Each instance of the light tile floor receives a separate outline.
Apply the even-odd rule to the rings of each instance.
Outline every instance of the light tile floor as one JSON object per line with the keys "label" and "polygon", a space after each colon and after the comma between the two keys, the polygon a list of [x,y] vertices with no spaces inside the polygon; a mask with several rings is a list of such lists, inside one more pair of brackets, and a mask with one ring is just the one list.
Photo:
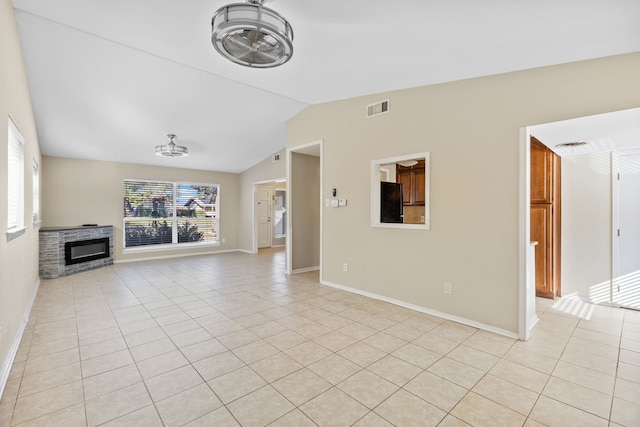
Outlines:
{"label": "light tile floor", "polygon": [[537,300],[540,320],[529,342],[522,342],[318,284],[316,272],[285,277],[283,250],[266,250],[257,255],[234,253],[124,264],[42,282],[0,406],[0,426],[316,426],[640,426],[640,312],[590,305],[574,300]]}

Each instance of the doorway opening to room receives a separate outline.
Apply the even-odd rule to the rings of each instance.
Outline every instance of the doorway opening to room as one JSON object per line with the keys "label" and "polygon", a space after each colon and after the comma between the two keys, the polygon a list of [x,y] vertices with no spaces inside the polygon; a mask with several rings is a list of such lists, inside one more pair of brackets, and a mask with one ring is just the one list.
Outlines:
{"label": "doorway opening to room", "polygon": [[253,220],[254,225],[253,230],[253,252],[256,253],[261,249],[272,248],[283,248],[286,244],[286,238],[288,215],[286,210],[287,188],[286,190],[287,183],[285,178],[281,178],[276,180],[262,181],[253,183]]}
{"label": "doorway opening to room", "polygon": [[319,270],[319,280],[322,280],[322,182],[322,140],[287,149],[287,190],[286,211],[288,215],[286,238],[287,274],[301,273]]}
{"label": "doorway opening to room", "polygon": [[[537,320],[535,279],[532,273],[545,274],[530,262],[546,255],[545,249],[529,244],[535,227],[553,227],[551,216],[547,216],[544,194],[552,189],[542,187],[542,192],[536,195],[531,181],[534,170],[531,140],[533,136],[562,159],[561,178],[562,216],[556,227],[561,237],[562,247],[557,249],[559,256],[556,272],[561,276],[562,289],[549,286],[549,297],[563,296],[563,305],[572,306],[574,311],[584,302],[636,309],[640,309],[640,219],[640,204],[637,196],[640,192],[640,108],[624,110],[522,128],[520,139],[520,206],[520,337],[525,340]],[[533,206],[535,196],[539,199],[540,206]]]}

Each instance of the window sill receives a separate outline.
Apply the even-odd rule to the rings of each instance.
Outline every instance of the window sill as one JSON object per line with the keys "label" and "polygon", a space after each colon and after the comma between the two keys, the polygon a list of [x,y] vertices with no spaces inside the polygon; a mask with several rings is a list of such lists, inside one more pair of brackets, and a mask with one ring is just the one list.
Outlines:
{"label": "window sill", "polygon": [[153,245],[147,245],[131,247],[127,248],[123,248],[122,254],[141,253],[152,252],[171,251],[176,250],[184,250],[201,248],[210,247],[219,247],[221,242],[217,241],[216,242],[198,243],[185,243],[175,244]]}
{"label": "window sill", "polygon": [[426,223],[420,224],[416,224],[394,223],[371,223],[371,227],[376,228],[385,228],[400,229],[423,230],[430,230],[430,226]]}
{"label": "window sill", "polygon": [[26,227],[23,227],[19,228],[10,230],[12,231],[7,231],[6,236],[7,234],[7,242],[9,242],[20,236],[24,234],[26,230]]}

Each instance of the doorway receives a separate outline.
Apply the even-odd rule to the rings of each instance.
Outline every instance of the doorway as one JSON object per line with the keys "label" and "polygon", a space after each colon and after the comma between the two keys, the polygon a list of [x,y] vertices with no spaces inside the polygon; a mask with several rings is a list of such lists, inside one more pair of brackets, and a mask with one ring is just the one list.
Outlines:
{"label": "doorway", "polygon": [[258,225],[257,229],[258,239],[258,249],[272,247],[272,236],[273,234],[271,229],[272,211],[272,187],[263,185],[257,187],[257,203],[256,210],[258,218]]}
{"label": "doorway", "polygon": [[286,210],[288,217],[286,224],[287,242],[286,246],[287,264],[287,273],[292,274],[320,270],[319,280],[322,280],[322,182],[322,140],[294,147],[287,150],[287,189]]}
{"label": "doorway", "polygon": [[[562,245],[564,253],[562,259],[562,293],[564,297],[595,303],[619,306],[623,299],[637,298],[635,304],[639,304],[640,282],[634,272],[640,272],[637,266],[624,267],[626,274],[620,274],[616,262],[620,246],[617,242],[618,214],[614,212],[618,188],[614,163],[615,153],[634,151],[640,155],[640,107],[524,127],[520,132],[520,258],[519,288],[520,292],[520,339],[526,339],[534,322],[528,321],[532,305],[535,311],[535,296],[530,293],[530,270],[527,266],[527,260],[535,253],[529,242],[531,222],[530,207],[530,193],[531,155],[529,142],[530,136],[534,135],[549,148],[563,158],[562,173],[563,201]],[[614,278],[618,281],[625,280],[629,297],[618,293]],[[628,252],[640,259],[640,248],[629,247]],[[623,185],[622,192],[638,194],[640,189],[625,190]],[[621,229],[621,235],[630,235]]]}
{"label": "doorway", "polygon": [[286,189],[287,183],[285,178],[277,178],[279,179],[265,181],[253,182],[253,222],[252,241],[253,253],[257,253],[259,249],[275,247],[284,247],[286,243],[286,229],[283,229],[282,222],[286,220],[286,212],[282,209],[278,210],[278,205],[276,200],[276,195],[282,196]]}

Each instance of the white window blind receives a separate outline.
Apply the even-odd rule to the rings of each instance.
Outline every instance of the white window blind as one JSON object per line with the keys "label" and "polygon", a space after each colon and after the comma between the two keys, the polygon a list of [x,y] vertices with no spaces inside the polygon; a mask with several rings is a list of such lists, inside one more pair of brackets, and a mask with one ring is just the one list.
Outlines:
{"label": "white window blind", "polygon": [[190,184],[171,182],[125,179],[123,185],[123,216],[124,248],[154,245],[217,243],[218,185],[210,184]]}
{"label": "white window blind", "polygon": [[24,228],[24,139],[11,119],[9,117],[8,122],[8,195],[7,205],[8,207],[7,225],[8,233],[18,232]]}
{"label": "white window blind", "polygon": [[38,163],[34,159],[33,164],[33,181],[32,179],[33,185],[33,223],[36,224],[40,222],[40,188],[39,167]]}
{"label": "white window blind", "polygon": [[169,244],[173,242],[174,186],[173,182],[124,180],[124,217],[125,247],[164,244]]}

